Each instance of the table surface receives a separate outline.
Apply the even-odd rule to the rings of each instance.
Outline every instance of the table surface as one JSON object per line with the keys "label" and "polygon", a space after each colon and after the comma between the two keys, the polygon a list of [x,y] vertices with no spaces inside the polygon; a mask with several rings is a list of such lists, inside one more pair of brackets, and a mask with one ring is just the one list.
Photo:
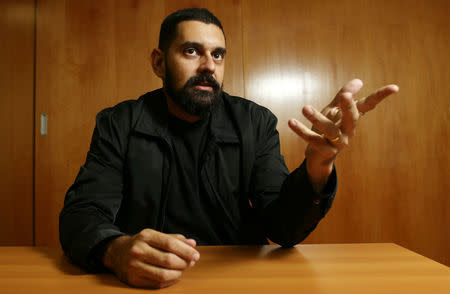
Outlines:
{"label": "table surface", "polygon": [[[256,246],[210,246],[198,247],[202,257],[196,266],[186,271],[178,283],[168,288],[156,290],[160,293],[272,293],[276,294],[287,293],[397,293],[450,293],[450,268],[397,245],[388,243],[374,244],[347,244],[299,245],[290,249],[283,249],[276,245]],[[39,247],[0,247],[0,293],[79,293],[83,294],[96,293],[136,293],[150,290],[132,288],[120,282],[111,274],[87,274],[75,266],[71,265],[60,249]]]}

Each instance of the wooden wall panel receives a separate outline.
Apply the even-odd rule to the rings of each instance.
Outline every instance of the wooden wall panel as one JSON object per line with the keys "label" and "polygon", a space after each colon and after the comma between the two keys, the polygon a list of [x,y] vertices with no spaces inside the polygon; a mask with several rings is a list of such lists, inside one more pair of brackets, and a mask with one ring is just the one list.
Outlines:
{"label": "wooden wall panel", "polygon": [[449,174],[449,78],[448,69],[450,65],[448,52],[450,31],[447,19],[450,5],[445,1],[316,1],[267,1],[253,0],[244,2],[242,11],[244,32],[243,36],[245,95],[271,109],[278,116],[282,150],[290,169],[296,168],[304,158],[305,143],[290,131],[286,123],[290,117],[302,118],[301,107],[310,104],[320,109],[327,104],[345,82],[357,77],[363,80],[365,85],[359,97],[363,97],[386,83],[398,83],[401,91],[360,120],[357,135],[351,142],[351,146],[340,155],[337,161],[339,184],[338,192],[333,209],[306,242],[313,243],[348,242],[395,242],[446,264],[450,264],[450,216],[446,212],[450,203],[447,193],[449,189],[447,178]]}
{"label": "wooden wall panel", "polygon": [[0,245],[33,245],[33,117],[34,31],[34,0],[18,1],[0,1],[0,37],[1,41],[0,50],[0,88],[2,94],[0,100],[0,234]]}
{"label": "wooden wall panel", "polygon": [[[63,204],[65,193],[74,180],[77,173],[86,156],[97,112],[126,99],[135,99],[140,95],[161,86],[161,82],[152,72],[149,60],[152,49],[157,46],[160,26],[165,16],[178,8],[199,5],[207,7],[216,12],[230,31],[230,36],[227,43],[241,49],[240,18],[240,2],[235,0],[231,7],[219,1],[209,1],[180,3],[175,1],[109,1],[71,0],[61,1],[39,0],[37,8],[37,81],[36,114],[47,113],[49,127],[47,136],[36,135],[36,245],[58,246],[58,216]],[[227,57],[232,65],[226,69],[225,89],[235,93],[243,93],[242,56],[239,50],[231,51]]]}

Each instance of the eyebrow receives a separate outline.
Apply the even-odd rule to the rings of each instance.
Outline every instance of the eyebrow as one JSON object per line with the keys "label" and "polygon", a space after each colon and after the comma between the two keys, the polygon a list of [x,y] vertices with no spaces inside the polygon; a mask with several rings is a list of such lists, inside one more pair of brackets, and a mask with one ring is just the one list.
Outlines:
{"label": "eyebrow", "polygon": [[[204,48],[204,46],[202,44],[197,42],[188,41],[181,44],[181,47],[191,47],[200,48]],[[217,52],[218,52],[225,55],[226,51],[226,48],[222,47],[217,47],[212,51]]]}

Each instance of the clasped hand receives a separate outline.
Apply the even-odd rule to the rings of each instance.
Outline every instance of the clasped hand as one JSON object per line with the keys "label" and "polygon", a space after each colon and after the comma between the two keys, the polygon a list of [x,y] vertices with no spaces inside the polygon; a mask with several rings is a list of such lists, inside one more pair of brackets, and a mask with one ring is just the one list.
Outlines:
{"label": "clasped hand", "polygon": [[196,245],[195,240],[186,238],[180,234],[166,234],[150,229],[145,229],[133,236],[122,236],[115,239],[110,243],[103,258],[103,262],[105,266],[115,272],[119,279],[128,284],[136,287],[157,288],[163,288],[176,283],[181,276],[183,271],[195,265],[195,263],[200,257],[199,252],[195,249]]}
{"label": "clasped hand", "polygon": [[377,104],[390,95],[399,91],[398,85],[388,85],[381,88],[370,95],[359,100],[354,100],[355,96],[363,86],[362,80],[354,79],[349,82],[341,89],[330,103],[320,112],[311,106],[305,106],[302,110],[303,115],[312,123],[312,128],[310,129],[296,119],[290,119],[289,124],[290,128],[308,143],[305,154],[307,169],[312,185],[317,192],[321,191],[332,171],[334,161],[339,152],[349,144],[350,139],[354,134],[359,117],[375,108]]}

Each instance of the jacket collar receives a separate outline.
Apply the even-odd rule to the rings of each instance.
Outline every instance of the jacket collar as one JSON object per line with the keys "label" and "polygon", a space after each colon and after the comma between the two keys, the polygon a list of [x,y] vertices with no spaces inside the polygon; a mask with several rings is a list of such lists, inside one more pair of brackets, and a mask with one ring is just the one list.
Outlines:
{"label": "jacket collar", "polygon": [[[134,129],[134,131],[151,136],[167,139],[168,135],[168,108],[164,92],[161,88],[141,96],[138,101],[139,108],[141,108],[140,114],[138,114],[137,120]],[[213,139],[218,142],[229,143],[239,143],[239,138],[229,111],[227,111],[228,105],[227,100],[228,94],[224,92],[220,102],[211,114],[210,130]]]}

